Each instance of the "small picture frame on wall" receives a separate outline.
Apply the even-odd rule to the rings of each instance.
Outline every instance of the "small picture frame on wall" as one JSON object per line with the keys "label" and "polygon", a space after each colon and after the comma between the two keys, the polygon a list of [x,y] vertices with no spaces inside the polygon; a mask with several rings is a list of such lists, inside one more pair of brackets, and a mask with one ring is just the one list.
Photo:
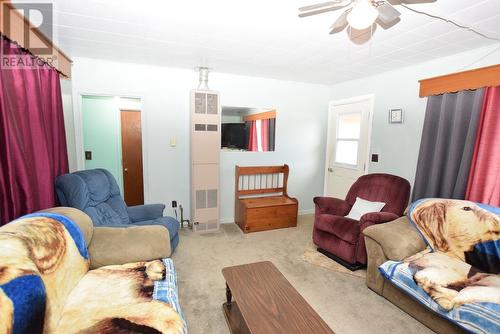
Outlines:
{"label": "small picture frame on wall", "polygon": [[400,108],[396,108],[398,109],[390,109],[389,112],[389,123],[394,124],[398,124],[403,123],[403,110]]}

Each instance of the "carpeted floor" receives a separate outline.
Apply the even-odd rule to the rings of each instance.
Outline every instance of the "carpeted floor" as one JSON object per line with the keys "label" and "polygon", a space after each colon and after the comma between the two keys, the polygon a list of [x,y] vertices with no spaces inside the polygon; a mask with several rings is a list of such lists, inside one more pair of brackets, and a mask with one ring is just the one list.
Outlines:
{"label": "carpeted floor", "polygon": [[309,263],[301,258],[311,239],[313,215],[300,216],[298,227],[244,235],[235,224],[223,224],[220,232],[211,234],[198,235],[187,229],[181,230],[181,242],[172,258],[178,271],[180,302],[191,334],[225,334],[229,333],[222,311],[222,304],[225,300],[225,282],[221,273],[222,267],[267,260],[271,260],[292,284],[337,334],[362,333],[424,334],[434,333],[389,302],[366,287],[364,279]]}
{"label": "carpeted floor", "polygon": [[350,270],[338,263],[332,260],[328,257],[318,251],[316,247],[311,240],[310,245],[307,246],[301,259],[317,266],[323,267],[327,269],[362,278],[362,279],[366,279],[366,269],[361,269],[354,271]]}

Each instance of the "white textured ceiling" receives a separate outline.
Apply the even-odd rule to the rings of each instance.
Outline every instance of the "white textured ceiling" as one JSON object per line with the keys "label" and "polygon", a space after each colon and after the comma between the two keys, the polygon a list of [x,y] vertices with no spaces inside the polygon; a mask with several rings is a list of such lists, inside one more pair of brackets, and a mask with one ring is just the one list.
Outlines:
{"label": "white textured ceiling", "polygon": [[[379,27],[370,41],[362,45],[353,44],[345,31],[335,35],[328,35],[329,27],[342,11],[327,13],[302,19],[298,18],[298,7],[325,1],[321,0],[162,0],[54,0],[56,31],[54,41],[69,55],[165,66],[193,68],[200,65],[212,67],[214,71],[329,84],[374,74],[496,43],[448,23],[417,14],[397,6],[402,13],[401,22],[386,31]],[[408,5],[414,8],[450,18],[487,34],[500,38],[500,0],[438,0],[433,3]]]}

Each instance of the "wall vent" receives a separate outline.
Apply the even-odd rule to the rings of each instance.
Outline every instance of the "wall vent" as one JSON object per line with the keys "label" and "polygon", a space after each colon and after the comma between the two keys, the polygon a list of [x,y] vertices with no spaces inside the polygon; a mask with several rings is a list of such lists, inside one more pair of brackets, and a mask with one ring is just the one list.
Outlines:
{"label": "wall vent", "polygon": [[206,204],[207,202],[207,208],[217,208],[217,201],[218,193],[217,189],[210,189],[212,190],[207,190],[207,199]]}
{"label": "wall vent", "polygon": [[193,222],[193,230],[196,232],[209,232],[218,231],[219,227],[219,184],[220,172],[219,168],[220,158],[220,113],[220,99],[218,94],[213,91],[207,91],[208,87],[208,71],[200,70],[200,83],[199,90],[193,90],[191,93],[191,120],[190,122],[191,140],[191,219]]}
{"label": "wall vent", "polygon": [[206,190],[197,190],[196,193],[196,209],[204,209],[207,207],[206,194]]}
{"label": "wall vent", "polygon": [[195,113],[198,114],[205,114],[206,112],[206,94],[202,93],[195,93]]}
{"label": "wall vent", "polygon": [[207,124],[207,128],[206,126],[207,131],[212,131],[217,132],[218,130],[218,126],[215,124]]}

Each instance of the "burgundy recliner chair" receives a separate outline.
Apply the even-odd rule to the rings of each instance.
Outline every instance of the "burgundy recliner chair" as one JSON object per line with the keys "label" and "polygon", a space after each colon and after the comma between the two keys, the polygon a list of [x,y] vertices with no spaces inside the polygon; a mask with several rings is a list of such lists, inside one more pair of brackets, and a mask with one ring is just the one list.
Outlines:
{"label": "burgundy recliner chair", "polygon": [[[351,187],[345,200],[327,197],[314,197],[315,215],[313,234],[313,240],[319,251],[348,268],[354,270],[364,267],[367,262],[367,258],[364,238],[362,232],[366,227],[376,224],[392,221],[403,215],[408,203],[410,192],[410,184],[406,179],[388,174],[369,174],[360,177]],[[359,221],[344,217],[349,213],[356,200],[356,196],[366,200],[386,203],[381,212],[368,213],[362,216]]]}

